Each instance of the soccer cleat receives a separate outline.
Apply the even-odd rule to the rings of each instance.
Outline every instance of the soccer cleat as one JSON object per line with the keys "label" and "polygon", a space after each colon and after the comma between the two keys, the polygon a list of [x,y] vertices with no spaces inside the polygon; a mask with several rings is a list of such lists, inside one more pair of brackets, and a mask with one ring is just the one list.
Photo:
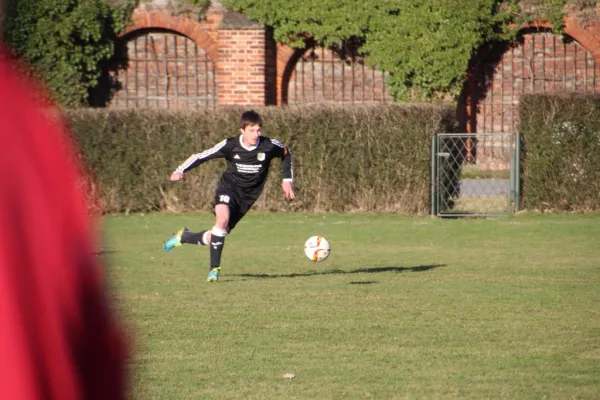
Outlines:
{"label": "soccer cleat", "polygon": [[207,282],[216,282],[218,281],[221,269],[220,267],[215,267],[217,268],[212,268],[209,272],[207,279]]}
{"label": "soccer cleat", "polygon": [[165,242],[163,247],[165,251],[168,251],[174,248],[182,245],[181,240],[181,238],[184,232],[189,231],[188,229],[184,227],[180,230],[171,238]]}

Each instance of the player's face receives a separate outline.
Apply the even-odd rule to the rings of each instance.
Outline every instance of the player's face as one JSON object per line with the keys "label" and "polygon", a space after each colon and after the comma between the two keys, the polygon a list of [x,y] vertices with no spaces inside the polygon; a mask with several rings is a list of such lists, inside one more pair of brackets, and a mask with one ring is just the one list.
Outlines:
{"label": "player's face", "polygon": [[262,131],[261,126],[257,125],[248,125],[243,129],[241,129],[241,131],[244,136],[244,140],[245,144],[250,146],[254,146],[257,144],[258,140],[261,135]]}

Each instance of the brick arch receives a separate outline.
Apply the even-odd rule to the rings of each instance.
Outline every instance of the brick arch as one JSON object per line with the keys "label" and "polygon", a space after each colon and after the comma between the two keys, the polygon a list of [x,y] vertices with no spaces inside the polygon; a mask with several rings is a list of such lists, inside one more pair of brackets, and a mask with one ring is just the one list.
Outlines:
{"label": "brick arch", "polygon": [[218,48],[216,42],[207,31],[200,29],[198,22],[190,19],[171,16],[159,11],[150,11],[136,10],[132,16],[133,24],[127,27],[120,36],[121,37],[129,35],[135,31],[153,29],[162,29],[176,32],[191,39],[204,49],[207,55],[213,62],[217,62],[218,58]]}
{"label": "brick arch", "polygon": [[304,52],[297,49],[293,49],[289,46],[277,43],[276,48],[276,86],[277,96],[276,94],[277,105],[281,105],[287,103],[287,83],[291,74],[291,72],[295,63],[299,57],[299,53]]}
{"label": "brick arch", "polygon": [[386,86],[387,73],[365,65],[363,57],[358,56],[358,43],[347,43],[340,49],[322,47],[313,42],[309,42],[305,49],[292,49],[286,46],[279,44],[277,48],[277,95],[278,104],[294,104],[332,102],[339,103],[392,102],[393,100]]}
{"label": "brick arch", "polygon": [[600,93],[600,60],[597,55],[598,44],[592,33],[579,28],[574,20],[568,18],[566,27],[567,41],[552,32],[550,23],[540,22],[522,27],[517,43],[497,44],[486,52],[480,52],[479,58],[471,60],[467,82],[458,105],[457,114],[466,132],[487,132],[504,133],[515,132],[518,126],[518,105],[521,94],[574,92],[589,93]]}
{"label": "brick arch", "polygon": [[287,86],[295,65],[298,60],[307,49],[294,49],[286,45],[278,43],[277,46],[276,68],[277,72],[276,84],[277,90],[277,105],[287,104],[288,100]]}
{"label": "brick arch", "polygon": [[[294,49],[288,46],[278,43],[276,50],[277,55],[276,60],[277,65],[276,72],[277,105],[281,105],[284,101],[285,96],[287,101],[286,86],[294,66],[305,50]],[[564,21],[565,25],[565,33],[581,44],[584,48],[590,52],[596,63],[600,63],[600,32],[594,32],[592,28],[582,28],[574,17],[567,16]],[[533,28],[542,29],[552,29],[552,24],[546,21],[536,21],[522,27],[521,31]]]}
{"label": "brick arch", "polygon": [[[576,17],[568,16],[564,20],[564,32],[569,36],[575,40],[591,53],[596,62],[600,62],[600,36],[594,27],[583,28],[577,21]],[[522,26],[519,30],[521,32],[531,29],[550,30],[554,27],[550,22],[541,20]]]}
{"label": "brick arch", "polygon": [[588,29],[581,27],[574,17],[565,17],[565,33],[574,39],[588,51],[590,52],[596,62],[600,64],[600,40],[598,34],[592,31],[592,28]]}

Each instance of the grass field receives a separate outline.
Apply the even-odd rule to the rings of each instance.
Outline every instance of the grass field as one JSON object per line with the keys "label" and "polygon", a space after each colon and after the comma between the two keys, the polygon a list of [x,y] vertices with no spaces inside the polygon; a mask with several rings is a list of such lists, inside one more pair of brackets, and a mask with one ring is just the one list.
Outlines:
{"label": "grass field", "polygon": [[499,214],[507,214],[511,208],[511,204],[508,195],[490,195],[468,196],[462,195],[457,198],[453,207],[447,207],[444,203],[443,211],[454,215],[462,213],[479,215],[486,214],[490,215]]}
{"label": "grass field", "polygon": [[[250,213],[226,241],[221,282],[207,284],[208,249],[189,245],[164,253],[161,242],[184,224],[195,230],[212,225],[211,214],[164,214],[113,216],[104,219],[104,252],[115,297],[132,339],[132,398],[136,399],[600,399],[600,214],[524,215],[486,219],[438,219],[378,214],[272,214]],[[332,255],[324,263],[314,264],[303,256],[303,241],[314,233],[326,236],[332,244]],[[294,373],[295,379],[284,379],[285,373]]]}

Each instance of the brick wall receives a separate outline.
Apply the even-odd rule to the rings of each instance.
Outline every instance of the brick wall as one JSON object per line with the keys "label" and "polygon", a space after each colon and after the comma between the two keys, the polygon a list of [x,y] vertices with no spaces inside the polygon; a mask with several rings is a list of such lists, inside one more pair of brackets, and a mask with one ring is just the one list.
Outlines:
{"label": "brick wall", "polygon": [[514,47],[498,46],[485,56],[478,65],[469,83],[468,94],[472,110],[477,110],[466,117],[470,120],[465,121],[472,132],[514,133],[518,128],[518,104],[521,95],[532,93],[566,93],[570,92],[591,93],[600,92],[600,69],[592,54],[576,41],[570,38],[563,38],[550,32],[537,32],[524,33]]}
{"label": "brick wall", "polygon": [[385,85],[386,74],[365,66],[360,57],[343,56],[331,49],[313,48],[306,51],[293,50],[273,41],[272,30],[248,19],[245,15],[225,9],[217,2],[209,8],[204,19],[197,20],[190,16],[174,16],[172,0],[144,2],[134,13],[134,24],[122,35],[120,46],[123,50],[114,62],[110,87],[112,99],[105,105],[111,107],[192,108],[236,105],[255,106],[317,102],[392,102]]}
{"label": "brick wall", "polygon": [[217,65],[217,81],[218,105],[238,105],[259,106],[265,104],[265,29],[247,29],[241,30],[233,29],[219,30],[218,39],[219,58]]}
{"label": "brick wall", "polygon": [[144,31],[134,35],[122,44],[114,61],[118,65],[127,64],[127,68],[114,68],[113,78],[118,84],[111,101],[111,107],[119,108],[185,109],[211,107],[216,106],[216,80],[215,65],[208,57],[205,51],[192,40],[182,35],[163,32]]}
{"label": "brick wall", "polygon": [[[525,94],[536,93],[596,93],[600,92],[600,67],[594,58],[593,54],[572,38],[559,36],[547,31],[536,29],[523,32],[515,45],[498,45],[473,63],[473,68],[465,89],[464,102],[459,104],[458,111],[459,119],[463,124],[463,130],[467,132],[488,133],[514,133],[518,131],[518,110],[520,97]],[[500,137],[492,141],[483,140],[475,145],[475,161],[480,170],[507,169],[510,156],[510,148],[504,138]]]}
{"label": "brick wall", "polygon": [[[295,50],[273,41],[271,30],[249,19],[244,15],[226,9],[215,0],[201,18],[191,15],[175,15],[170,11],[173,0],[148,0],[134,12],[134,24],[121,36],[122,59],[114,64],[113,79],[105,89],[113,96],[106,105],[113,107],[193,108],[238,105],[253,106],[323,102],[352,103],[393,101],[385,85],[386,74],[365,66],[358,53],[313,47],[306,50]],[[600,89],[600,24],[593,21],[583,29],[573,17],[566,17],[565,32],[572,38],[564,43],[560,37],[544,31],[548,25],[537,25],[524,32],[521,42],[511,48],[499,46],[479,60],[475,61],[457,111],[466,132],[514,132],[517,128],[517,109],[520,96],[524,93],[563,91],[595,92]]]}
{"label": "brick wall", "polygon": [[296,63],[287,83],[287,91],[283,94],[287,104],[300,104],[320,102],[351,103],[393,102],[385,84],[388,74],[369,67],[364,64],[362,57],[349,56],[335,50],[319,47],[315,47],[308,50],[301,55]]}

